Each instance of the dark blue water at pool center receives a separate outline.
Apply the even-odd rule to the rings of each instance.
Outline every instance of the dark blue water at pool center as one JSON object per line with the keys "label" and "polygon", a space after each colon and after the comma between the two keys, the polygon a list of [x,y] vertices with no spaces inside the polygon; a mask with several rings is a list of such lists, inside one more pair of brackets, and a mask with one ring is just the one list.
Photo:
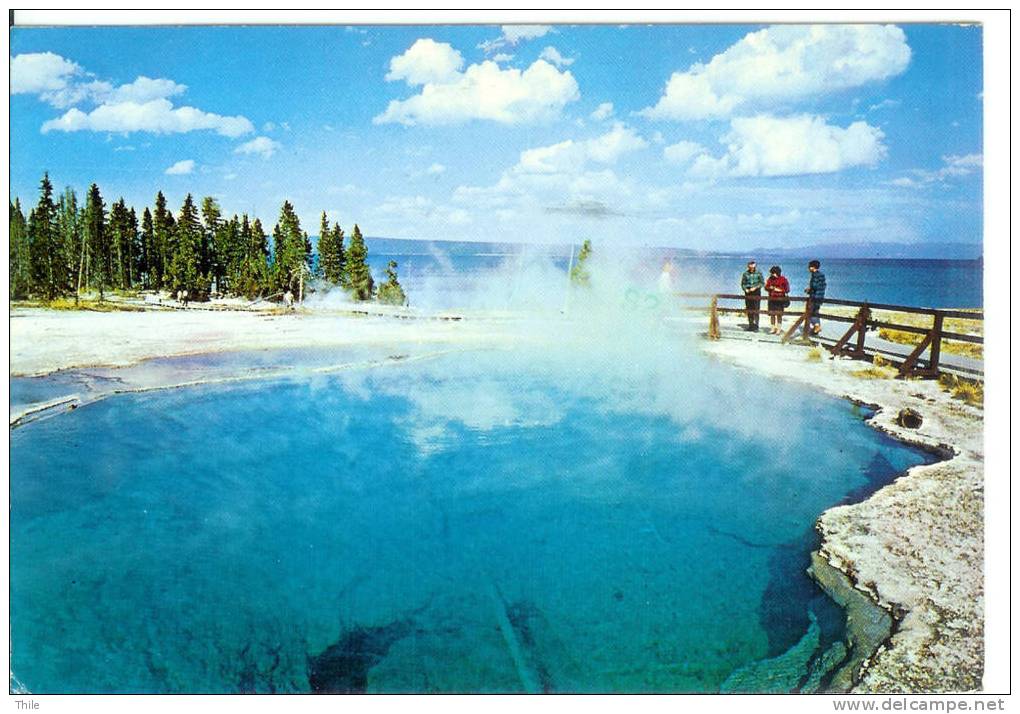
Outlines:
{"label": "dark blue water at pool center", "polygon": [[[571,246],[527,246],[499,243],[368,239],[369,259],[374,274],[382,280],[388,260],[397,260],[400,279],[412,305],[436,308],[462,307],[465,286],[474,284],[488,274],[498,274],[504,279],[518,271],[524,274],[529,264],[536,261],[550,261],[565,272],[570,261]],[[830,258],[822,262],[828,285],[827,295],[832,298],[926,307],[953,308],[979,308],[983,306],[983,264],[980,260],[878,259]],[[736,292],[747,261],[745,256],[693,256],[664,249],[642,249],[634,251],[636,256],[633,284],[654,290],[663,260],[669,257],[676,267],[676,281],[695,291]],[[790,280],[794,295],[800,295],[808,282],[807,261],[815,257],[783,258],[763,254],[754,256],[763,269],[778,263]]]}
{"label": "dark blue water at pool center", "polygon": [[[841,634],[838,613],[804,574],[818,513],[852,494],[857,497],[926,457],[873,431],[849,404],[782,384],[785,402],[810,404],[809,428],[755,433],[711,423],[696,406],[667,415],[624,405],[597,383],[584,392],[562,387],[551,375],[508,368],[500,357],[474,353],[339,375],[119,396],[11,432],[11,591],[13,675],[29,691],[169,692],[310,691],[314,682],[384,691],[715,691],[733,670],[783,651],[805,634],[812,611],[833,639]],[[760,415],[775,401],[777,385],[706,362],[699,378],[730,380],[743,408]]]}

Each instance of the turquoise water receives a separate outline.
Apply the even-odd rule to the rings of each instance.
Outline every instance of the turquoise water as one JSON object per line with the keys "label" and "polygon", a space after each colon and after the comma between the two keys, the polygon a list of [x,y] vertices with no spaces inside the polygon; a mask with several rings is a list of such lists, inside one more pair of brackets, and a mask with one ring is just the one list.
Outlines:
{"label": "turquoise water", "polygon": [[647,375],[628,379],[517,359],[509,352],[470,352],[327,375],[116,396],[11,432],[11,632],[13,681],[33,692],[582,691],[644,692],[715,691],[735,670],[793,647],[817,618],[827,643],[842,636],[842,616],[805,575],[818,513],[842,500],[859,498],[926,456],[875,433],[852,405],[702,360],[677,367],[692,382],[677,392],[646,383]]}

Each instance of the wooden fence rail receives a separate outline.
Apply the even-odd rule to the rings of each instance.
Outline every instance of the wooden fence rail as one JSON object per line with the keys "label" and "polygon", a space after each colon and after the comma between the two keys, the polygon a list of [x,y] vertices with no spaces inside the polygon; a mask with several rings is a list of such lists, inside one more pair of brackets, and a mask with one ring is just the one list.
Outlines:
{"label": "wooden fence rail", "polygon": [[[922,340],[905,358],[900,354],[899,373],[901,377],[938,378],[940,371],[941,346],[944,340],[983,344],[983,336],[946,331],[943,326],[946,318],[983,321],[983,312],[974,312],[824,298],[819,307],[818,318],[850,324],[848,330],[828,349],[833,355],[871,361],[875,353],[892,354],[886,350],[869,347],[865,344],[867,330],[883,328],[922,335]],[[720,339],[718,313],[776,314],[768,310],[746,308],[720,307],[718,303],[723,300],[756,301],[770,300],[769,295],[754,295],[677,292],[674,296],[685,299],[709,297],[709,339]],[[788,343],[800,328],[803,341],[809,338],[809,319],[812,314],[813,303],[810,297],[786,296],[789,302],[804,302],[804,310],[782,336],[782,343]],[[932,326],[927,328],[874,319],[872,310],[880,310],[932,316]],[[857,307],[857,314],[853,317],[822,313],[820,308],[826,305]],[[926,360],[921,358],[926,351],[930,352]]]}

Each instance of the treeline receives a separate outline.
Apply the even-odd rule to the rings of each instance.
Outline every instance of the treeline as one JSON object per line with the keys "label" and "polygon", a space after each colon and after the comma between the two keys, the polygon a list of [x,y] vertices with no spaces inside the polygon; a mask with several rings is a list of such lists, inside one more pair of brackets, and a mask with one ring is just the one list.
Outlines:
{"label": "treeline", "polygon": [[26,218],[19,199],[10,204],[10,298],[50,300],[97,290],[101,300],[108,290],[146,290],[187,291],[191,300],[205,300],[214,293],[251,299],[305,293],[322,284],[343,288],[354,300],[404,304],[407,300],[397,278],[395,262],[390,261],[385,282],[377,287],[367,263],[367,247],[357,224],[348,239],[337,222],[330,225],[323,211],[316,253],[290,202],[285,200],[272,233],[272,246],[260,220],[245,215],[226,218],[214,197],[204,197],[198,207],[189,193],[176,216],[169,210],[163,193],[157,193],[152,210],[145,206],[141,216],[121,198],[107,209],[97,184],[91,184],[83,207],[70,186],[55,201],[49,175],[42,176],[39,199]]}

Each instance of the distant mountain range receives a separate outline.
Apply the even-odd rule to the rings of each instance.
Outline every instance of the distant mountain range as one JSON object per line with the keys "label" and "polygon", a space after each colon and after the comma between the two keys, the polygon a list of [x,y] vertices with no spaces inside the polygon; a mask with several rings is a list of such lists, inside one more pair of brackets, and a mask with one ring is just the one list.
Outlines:
{"label": "distant mountain range", "polygon": [[[782,258],[853,259],[924,259],[975,260],[983,258],[983,246],[979,244],[955,243],[929,243],[913,244],[878,242],[820,244],[788,248],[782,247],[760,247],[744,251],[728,251],[723,254],[737,256],[764,256]],[[683,253],[702,255],[721,253],[714,251],[702,251],[684,250]]]}
{"label": "distant mountain range", "polygon": [[[746,250],[721,250],[662,247],[634,246],[679,256],[706,257],[753,257],[763,260],[768,258],[787,259],[915,259],[980,260],[983,255],[983,246],[979,243],[921,243],[915,244],[884,242],[859,242],[853,243],[818,244],[795,247],[757,247]],[[383,254],[406,254],[420,252],[427,255],[434,252],[432,246],[442,246],[442,252],[449,254],[476,253],[481,245],[489,252],[496,254],[515,254],[520,244],[511,242],[433,240],[367,236],[371,251]],[[530,244],[533,248],[545,247],[553,254],[570,254],[570,244]]]}

